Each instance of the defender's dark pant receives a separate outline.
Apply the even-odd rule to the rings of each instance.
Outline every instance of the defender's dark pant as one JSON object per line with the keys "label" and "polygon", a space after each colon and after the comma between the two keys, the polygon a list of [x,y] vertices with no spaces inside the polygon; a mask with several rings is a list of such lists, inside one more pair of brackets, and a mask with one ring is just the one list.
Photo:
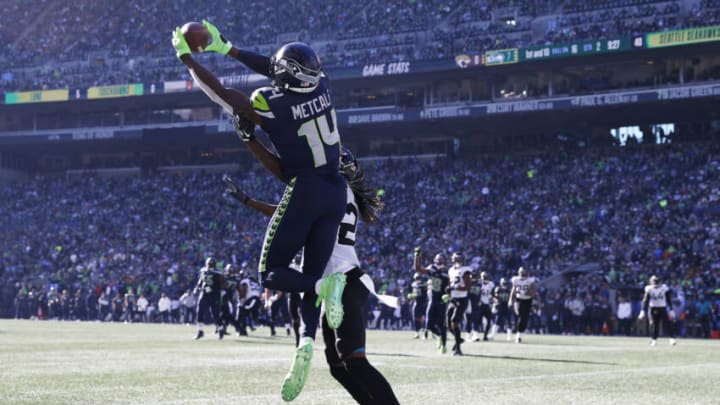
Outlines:
{"label": "defender's dark pant", "polygon": [[518,307],[517,331],[522,333],[526,330],[532,306],[532,299],[517,299]]}
{"label": "defender's dark pant", "polygon": [[652,339],[657,339],[660,333],[661,325],[664,325],[667,332],[670,338],[674,338],[674,330],[672,322],[669,320],[667,311],[665,307],[657,307],[655,308],[650,308],[650,316],[652,321],[651,325],[651,329]]}
{"label": "defender's dark pant", "polygon": [[489,304],[481,304],[478,308],[479,315],[480,319],[479,320],[479,325],[482,326],[482,319],[485,319],[484,337],[486,338],[490,329],[492,322],[492,312],[491,308]]}
{"label": "defender's dark pant", "polygon": [[453,323],[458,325],[462,323],[463,317],[468,305],[468,298],[467,297],[463,298],[452,298],[448,307],[447,314],[447,320],[449,324]]}
{"label": "defender's dark pant", "polygon": [[[320,309],[315,306],[316,294],[314,288],[315,284],[321,277],[334,249],[338,234],[339,224],[345,214],[347,199],[345,179],[339,173],[331,175],[301,175],[291,180],[268,226],[261,254],[260,267],[262,285],[266,288],[289,292],[304,292],[301,308],[303,327],[302,336],[314,339],[319,319]],[[302,274],[288,267],[301,247],[304,255]]]}
{"label": "defender's dark pant", "polygon": [[330,329],[325,318],[323,318],[322,328],[323,336],[326,346],[325,352],[328,363],[333,364],[344,360],[354,352],[365,352],[366,326],[366,308],[369,292],[359,279],[363,273],[359,270],[349,271],[347,282],[342,299],[344,310],[344,318],[342,323],[336,330]]}

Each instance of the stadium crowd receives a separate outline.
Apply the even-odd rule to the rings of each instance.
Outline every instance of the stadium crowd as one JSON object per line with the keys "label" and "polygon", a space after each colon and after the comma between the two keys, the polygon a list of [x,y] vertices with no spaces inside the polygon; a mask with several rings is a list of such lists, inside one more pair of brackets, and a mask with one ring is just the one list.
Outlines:
{"label": "stadium crowd", "polygon": [[[288,2],[270,0],[229,13],[237,6],[226,0],[207,0],[203,2],[203,15],[198,15],[195,5],[182,0],[164,4],[135,0],[106,4],[90,1],[65,2],[58,0],[40,0],[41,8],[34,2],[10,0],[0,16],[0,65],[3,66],[0,91],[12,91],[66,88],[74,89],[100,85],[159,82],[190,79],[186,71],[177,64],[169,46],[169,32],[182,22],[206,18],[214,22],[235,44],[268,54],[283,42],[300,39],[316,46],[327,68],[355,67],[373,63],[451,58],[460,53],[481,53],[487,50],[634,35],[650,32],[719,24],[720,4],[717,0],[687,1],[635,1],[631,2],[599,1],[590,3],[573,0],[536,0],[463,2],[455,0],[411,0],[390,4],[378,1],[362,2],[335,0]],[[244,73],[237,63],[212,56],[209,66],[221,75]]]}
{"label": "stadium crowd", "polygon": [[[633,304],[632,317],[639,311],[639,291],[652,273],[672,287],[689,334],[706,334],[717,328],[720,280],[720,147],[716,144],[681,144],[659,147],[648,146],[491,157],[468,160],[371,160],[362,162],[371,183],[378,187],[386,205],[379,224],[360,227],[357,248],[364,269],[373,277],[379,290],[400,297],[405,307],[378,326],[399,328],[409,325],[407,293],[413,279],[412,260],[414,246],[422,246],[429,254],[463,252],[476,272],[486,271],[495,282],[510,278],[521,264],[541,281],[594,262],[595,272],[577,273],[559,289],[542,287],[531,329],[555,333],[615,333],[619,297]],[[233,262],[251,275],[255,271],[266,219],[223,197],[223,184],[218,174],[160,172],[128,177],[75,176],[66,178],[39,176],[30,181],[2,186],[0,204],[1,217],[0,317],[179,321],[186,316],[187,291],[192,288],[206,256],[213,255],[221,268]],[[258,168],[245,167],[234,175],[248,195],[267,201],[279,201],[282,186]],[[145,298],[148,305],[128,313],[128,295],[134,303]]]}

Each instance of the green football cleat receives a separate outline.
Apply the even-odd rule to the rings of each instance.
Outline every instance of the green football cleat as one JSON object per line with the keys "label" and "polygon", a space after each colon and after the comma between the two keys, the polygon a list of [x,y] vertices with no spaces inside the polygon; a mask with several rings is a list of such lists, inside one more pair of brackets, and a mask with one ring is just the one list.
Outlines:
{"label": "green football cleat", "polygon": [[439,350],[441,354],[445,354],[447,351],[446,345],[440,345],[440,349]]}
{"label": "green football cleat", "polygon": [[347,283],[346,276],[344,273],[334,273],[323,278],[320,285],[320,291],[316,305],[320,304],[323,299],[325,303],[325,314],[328,325],[331,329],[337,329],[342,323],[344,315],[342,300],[344,289]]}
{"label": "green football cleat", "polygon": [[298,347],[290,370],[286,376],[283,382],[281,394],[284,401],[289,402],[294,400],[301,392],[307,380],[313,354],[313,340],[309,338],[303,338]]}

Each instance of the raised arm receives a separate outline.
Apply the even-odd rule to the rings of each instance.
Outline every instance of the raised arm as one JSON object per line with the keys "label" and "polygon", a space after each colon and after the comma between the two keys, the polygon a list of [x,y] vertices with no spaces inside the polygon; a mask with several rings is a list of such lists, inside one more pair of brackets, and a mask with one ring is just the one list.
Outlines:
{"label": "raised arm", "polygon": [[179,59],[188,69],[191,75],[200,88],[211,100],[219,105],[228,113],[233,115],[242,114],[246,116],[254,123],[259,125],[263,122],[261,118],[250,106],[250,99],[243,93],[236,90],[225,88],[214,75],[207,70],[192,57],[190,49],[180,29],[176,28],[173,32],[172,43],[176,50],[176,54]]}
{"label": "raised arm", "polygon": [[262,201],[253,199],[246,195],[229,176],[225,175],[223,179],[227,186],[226,193],[245,205],[270,217],[274,214],[277,207],[277,205],[270,204]]}
{"label": "raised arm", "polygon": [[270,58],[253,52],[232,47],[228,54],[230,56],[244,64],[250,69],[261,75],[272,78]]}
{"label": "raised arm", "polygon": [[421,264],[422,256],[420,247],[416,247],[414,250],[414,267],[416,272],[424,274],[428,274],[428,269]]}
{"label": "raised arm", "polygon": [[222,35],[216,27],[207,20],[203,20],[202,23],[206,28],[211,38],[211,43],[205,47],[205,51],[213,51],[221,54],[230,56],[244,64],[250,69],[264,76],[271,78],[271,67],[270,58],[251,51],[242,50],[235,47]]}

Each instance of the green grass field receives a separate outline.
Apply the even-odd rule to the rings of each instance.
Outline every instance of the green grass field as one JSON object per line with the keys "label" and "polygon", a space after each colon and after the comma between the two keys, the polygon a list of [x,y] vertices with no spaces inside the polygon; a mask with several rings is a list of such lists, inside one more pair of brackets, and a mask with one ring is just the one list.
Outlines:
{"label": "green grass field", "polygon": [[[0,404],[109,404],[194,404],[217,403],[280,404],[280,385],[292,358],[294,340],[289,337],[268,337],[268,329],[260,328],[247,338],[230,336],[219,342],[211,333],[200,341],[193,341],[194,326],[141,324],[111,324],[45,321],[0,321]],[[645,338],[607,338],[528,335],[522,345],[501,341],[465,343],[465,357],[438,354],[433,341],[413,340],[409,332],[370,331],[368,337],[368,358],[388,378],[402,404],[478,404],[482,403],[553,404],[607,403],[618,404],[720,404],[720,341],[680,339],[677,346],[670,347],[667,339],[659,339],[657,347],[649,347]],[[315,347],[314,366],[304,392],[293,402],[297,404],[350,404],[352,400],[327,372],[321,341]]]}

